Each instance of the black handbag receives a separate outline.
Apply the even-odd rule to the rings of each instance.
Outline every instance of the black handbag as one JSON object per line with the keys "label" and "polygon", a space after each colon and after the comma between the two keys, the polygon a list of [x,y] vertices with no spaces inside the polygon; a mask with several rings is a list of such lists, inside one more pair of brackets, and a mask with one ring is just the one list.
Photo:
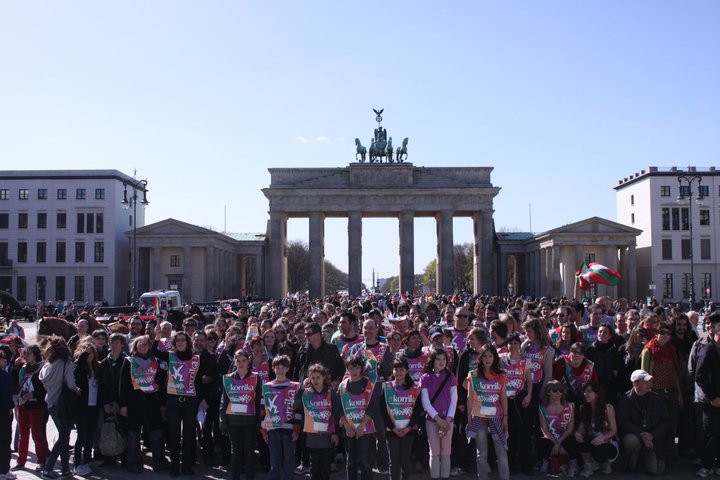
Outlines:
{"label": "black handbag", "polygon": [[77,413],[77,409],[79,404],[78,399],[79,395],[68,387],[65,374],[67,362],[64,362],[63,373],[63,383],[57,403],[57,414],[58,418],[66,420],[75,420]]}

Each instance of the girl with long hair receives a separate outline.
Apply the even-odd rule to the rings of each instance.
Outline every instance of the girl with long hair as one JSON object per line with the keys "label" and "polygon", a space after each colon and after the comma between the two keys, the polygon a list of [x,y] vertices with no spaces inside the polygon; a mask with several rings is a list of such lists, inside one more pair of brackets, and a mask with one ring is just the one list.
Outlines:
{"label": "girl with long hair", "polygon": [[425,372],[420,379],[420,384],[422,404],[426,412],[425,429],[430,449],[430,473],[431,479],[446,479],[450,477],[451,463],[451,451],[453,424],[453,418],[457,405],[457,379],[447,368],[448,356],[444,350],[439,349],[431,352],[425,367]]}
{"label": "girl with long hair", "polygon": [[333,458],[335,449],[339,444],[340,423],[338,413],[341,409],[338,394],[331,389],[329,373],[326,368],[319,363],[315,363],[308,368],[309,387],[299,389],[294,406],[296,417],[300,415],[303,431],[305,435],[305,448],[309,451],[311,480],[325,480],[331,478]]}
{"label": "girl with long hair", "polygon": [[16,367],[12,370],[13,376],[19,382],[18,415],[18,427],[19,433],[18,454],[14,470],[24,469],[27,459],[29,442],[29,436],[32,435],[38,465],[44,465],[48,452],[48,444],[46,435],[47,413],[47,405],[45,401],[46,390],[39,378],[39,370],[43,367],[41,349],[36,345],[30,345],[22,351],[22,362],[16,362]]}
{"label": "girl with long hair", "polygon": [[488,433],[492,439],[497,460],[499,479],[504,480],[509,479],[509,469],[507,453],[508,424],[507,379],[506,371],[502,368],[500,358],[492,344],[485,344],[479,350],[480,357],[476,370],[472,371],[464,381],[464,385],[468,392],[468,401],[467,406],[469,420],[467,430],[468,438],[475,438],[477,450],[477,479],[486,480],[491,472],[487,461],[488,451]]}
{"label": "girl with long hair", "polygon": [[386,432],[390,462],[390,480],[408,480],[410,473],[412,447],[422,416],[422,402],[417,402],[420,390],[409,375],[408,365],[406,359],[396,359],[392,366],[392,376],[383,385],[384,408],[381,409],[385,420]]}
{"label": "girl with long hair", "polygon": [[89,464],[92,459],[92,450],[98,422],[99,411],[98,398],[98,377],[99,363],[96,350],[91,341],[81,341],[75,351],[75,363],[74,374],[76,383],[81,392],[77,420],[77,435],[74,452],[75,473],[79,475],[89,475],[92,471]]}
{"label": "girl with long hair", "polygon": [[151,352],[151,339],[147,334],[134,338],[130,346],[130,356],[125,358],[121,367],[120,376],[120,415],[127,418],[128,439],[127,464],[128,471],[136,473],[143,472],[143,460],[140,443],[141,430],[146,431],[152,455],[152,466],[154,471],[160,471],[168,468],[168,463],[165,457],[163,442],[163,427],[161,409],[160,386],[164,384],[167,376],[166,371],[160,368],[158,359]]}
{"label": "girl with long hair", "polygon": [[543,401],[539,408],[539,420],[542,436],[539,441],[538,449],[542,462],[541,473],[548,473],[548,464],[552,459],[562,456],[567,456],[570,462],[569,467],[563,464],[559,468],[559,473],[563,476],[573,477],[578,473],[577,462],[577,457],[579,453],[579,447],[573,434],[574,430],[574,405],[566,400],[566,389],[558,380],[553,380],[547,383],[543,397]]}
{"label": "girl with long hair", "polygon": [[584,464],[580,475],[586,479],[594,473],[593,462],[600,464],[601,471],[605,474],[612,473],[611,463],[616,459],[619,453],[618,443],[616,438],[617,428],[614,407],[607,402],[604,387],[599,383],[591,382],[583,388],[586,403],[581,406],[579,424],[575,434],[575,438],[579,445],[581,454]]}
{"label": "girl with long hair", "polygon": [[241,348],[234,352],[234,371],[223,376],[222,381],[223,386],[220,407],[220,430],[229,435],[232,451],[230,468],[232,480],[238,480],[243,472],[248,480],[254,479],[255,473],[254,451],[255,443],[262,413],[262,381],[258,375],[250,370],[250,357],[247,351]]}

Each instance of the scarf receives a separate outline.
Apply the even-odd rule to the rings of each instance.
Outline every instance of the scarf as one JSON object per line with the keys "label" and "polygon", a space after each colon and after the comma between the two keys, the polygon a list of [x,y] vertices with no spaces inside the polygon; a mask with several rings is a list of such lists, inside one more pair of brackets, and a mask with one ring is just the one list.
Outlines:
{"label": "scarf", "polygon": [[645,347],[651,354],[654,362],[665,363],[670,363],[677,364],[679,360],[676,351],[675,347],[671,341],[668,341],[664,346],[659,343],[655,337],[647,343]]}

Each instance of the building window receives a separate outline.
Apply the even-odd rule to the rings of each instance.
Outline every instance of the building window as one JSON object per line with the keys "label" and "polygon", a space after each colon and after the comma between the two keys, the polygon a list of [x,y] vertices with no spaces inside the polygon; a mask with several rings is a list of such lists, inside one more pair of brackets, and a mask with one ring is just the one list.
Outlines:
{"label": "building window", "polygon": [[66,280],[64,276],[56,276],[55,281],[55,294],[56,300],[61,301],[66,300],[66,284],[65,280]]}
{"label": "building window", "polygon": [[691,192],[690,187],[689,185],[682,185],[678,188],[680,188],[680,196],[683,197],[689,197]]}
{"label": "building window", "polygon": [[28,200],[29,198],[29,190],[27,189],[19,189],[19,200]]}
{"label": "building window", "polygon": [[10,193],[9,189],[0,189],[0,200],[9,200]]}
{"label": "building window", "polygon": [[662,292],[663,298],[673,298],[673,275],[674,274],[670,273],[663,274],[663,279]]}
{"label": "building window", "polygon": [[662,239],[662,259],[665,260],[672,260],[672,239]]}
{"label": "building window", "polygon": [[74,276],[74,300],[79,301],[85,301],[85,278],[82,276]]}
{"label": "building window", "polygon": [[37,263],[44,263],[46,262],[47,252],[47,246],[46,242],[42,241],[43,242],[37,242],[36,247],[36,259]]}
{"label": "building window", "polygon": [[595,262],[595,254],[593,253],[588,253],[584,255],[584,259],[585,263],[590,263]]}
{"label": "building window", "polygon": [[65,212],[58,212],[56,215],[56,225],[57,229],[65,229],[66,227],[67,220],[67,216]]}
{"label": "building window", "polygon": [[84,233],[85,231],[85,214],[83,213],[77,213],[77,225],[76,229],[77,233]]}
{"label": "building window", "polygon": [[45,300],[47,296],[46,293],[46,280],[45,276],[37,276],[35,281],[36,287],[36,297],[41,300]]}
{"label": "building window", "polygon": [[67,189],[58,189],[57,192],[57,199],[60,200],[66,200],[67,198]]}
{"label": "building window", "polygon": [[95,216],[95,229],[96,233],[103,233],[104,231],[104,214],[102,213],[97,213]]}
{"label": "building window", "polygon": [[129,215],[129,226],[133,227],[133,219],[132,215]]}
{"label": "building window", "polygon": [[45,188],[40,188],[42,189],[38,189],[38,200],[47,200],[48,192],[49,191]]}
{"label": "building window", "polygon": [[104,200],[105,198],[105,189],[103,188],[99,188],[95,189],[95,199],[98,200]]}
{"label": "building window", "polygon": [[85,200],[86,198],[86,189],[76,189],[76,199],[79,200]]}
{"label": "building window", "polygon": [[178,255],[171,255],[170,258],[170,266],[173,267],[180,267],[180,256]]}
{"label": "building window", "polygon": [[86,225],[86,232],[89,233],[93,233],[94,231],[94,215],[93,213],[89,213],[87,214]]}
{"label": "building window", "polygon": [[663,208],[662,211],[662,230],[665,231],[669,231],[670,229],[670,208]]}
{"label": "building window", "polygon": [[701,238],[700,240],[701,260],[711,260],[711,238]]}
{"label": "building window", "polygon": [[65,263],[66,261],[66,243],[63,241],[59,241],[57,242],[56,243],[56,263]]}
{"label": "building window", "polygon": [[701,209],[700,212],[700,225],[702,226],[706,226],[710,225],[710,210],[708,209]]}
{"label": "building window", "polygon": [[21,302],[27,301],[27,276],[17,276],[17,292],[16,299]]}
{"label": "building window", "polygon": [[631,224],[634,224],[635,222],[635,214],[633,213],[631,213]]}
{"label": "building window", "polygon": [[4,291],[12,293],[12,276],[6,276],[2,275],[4,276],[0,276],[0,291]]}
{"label": "building window", "polygon": [[712,298],[712,281],[711,283],[712,273],[703,273],[702,286],[702,290],[701,295],[709,299]]}
{"label": "building window", "polygon": [[691,256],[690,252],[691,250],[691,240],[689,239],[681,239],[681,258],[684,260],[689,260]]}
{"label": "building window", "polygon": [[690,273],[683,273],[682,280],[682,284],[683,298],[689,298],[691,293],[694,288],[692,288],[692,277]]}
{"label": "building window", "polygon": [[45,212],[38,212],[37,215],[37,228],[40,229],[46,229],[47,227],[47,213]]}
{"label": "building window", "polygon": [[668,185],[664,185],[660,186],[660,195],[663,197],[669,197],[671,194],[671,187]]}
{"label": "building window", "polygon": [[17,259],[18,263],[27,263],[27,255],[28,249],[27,242],[22,241],[24,242],[18,242],[17,255]]}
{"label": "building window", "polygon": [[94,276],[93,282],[94,302],[100,302],[104,300],[104,276]]}
{"label": "building window", "polygon": [[630,204],[632,207],[635,203],[634,199],[634,195],[631,195],[630,198]]}
{"label": "building window", "polygon": [[9,258],[9,244],[6,242],[0,242],[0,266],[12,266],[12,265]]}
{"label": "building window", "polygon": [[21,229],[27,229],[28,227],[28,213],[19,213],[18,216],[18,228]]}
{"label": "building window", "polygon": [[0,213],[0,229],[8,229],[9,227],[9,213]]}
{"label": "building window", "polygon": [[708,197],[709,195],[709,186],[707,185],[700,185],[698,189],[699,196],[704,197]]}
{"label": "building window", "polygon": [[77,263],[86,261],[85,260],[85,243],[83,242],[76,242],[75,245],[75,262]]}
{"label": "building window", "polygon": [[681,230],[685,231],[689,230],[689,209],[687,208],[682,208],[680,209],[681,217]]}
{"label": "building window", "polygon": [[104,262],[104,242],[95,242],[94,245],[94,262],[96,263],[100,263]]}

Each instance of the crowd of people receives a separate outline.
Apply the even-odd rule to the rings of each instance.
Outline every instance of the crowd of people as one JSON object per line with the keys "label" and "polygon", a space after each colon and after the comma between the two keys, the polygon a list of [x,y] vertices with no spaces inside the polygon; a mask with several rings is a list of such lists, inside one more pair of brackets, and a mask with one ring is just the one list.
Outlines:
{"label": "crowd of people", "polygon": [[[245,307],[221,310],[211,317],[188,310],[178,323],[134,317],[128,321],[129,334],[88,331],[88,311],[66,319],[76,323],[78,334],[68,339],[53,335],[27,345],[20,334],[6,336],[0,349],[0,480],[16,478],[15,471],[25,469],[32,437],[39,475],[49,479],[89,474],[95,469],[120,465],[132,473],[167,470],[170,476],[192,475],[197,462],[224,468],[233,480],[268,471],[272,480],[288,480],[296,474],[309,474],[313,480],[328,479],[343,461],[347,480],[368,480],[377,474],[400,480],[422,471],[433,480],[473,474],[484,480],[494,468],[501,480],[515,473],[588,477],[620,470],[661,475],[676,468],[679,456],[693,459],[698,477],[720,475],[720,312],[683,312],[677,308],[641,305],[600,297],[590,304],[564,299],[454,296],[393,303],[384,299],[356,301],[336,297],[319,301],[293,298],[265,304],[255,316]],[[51,420],[58,432],[55,444],[48,445],[46,427]],[[71,450],[71,430],[78,432]]]}

